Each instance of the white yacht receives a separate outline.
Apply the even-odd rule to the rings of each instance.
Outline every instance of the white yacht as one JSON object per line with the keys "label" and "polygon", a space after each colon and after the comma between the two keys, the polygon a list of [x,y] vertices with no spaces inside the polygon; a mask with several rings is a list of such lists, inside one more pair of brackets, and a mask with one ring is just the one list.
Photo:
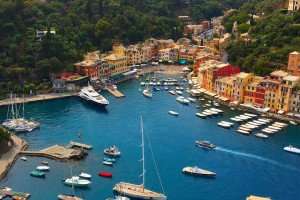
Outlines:
{"label": "white yacht", "polygon": [[93,103],[103,106],[107,106],[109,103],[109,101],[97,92],[95,91],[93,87],[89,85],[90,86],[84,87],[83,87],[79,93],[79,97]]}

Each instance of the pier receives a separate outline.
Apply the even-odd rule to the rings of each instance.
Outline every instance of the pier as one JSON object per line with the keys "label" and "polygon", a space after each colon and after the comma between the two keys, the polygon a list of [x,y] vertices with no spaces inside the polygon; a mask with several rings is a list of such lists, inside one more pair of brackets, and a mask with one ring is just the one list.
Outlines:
{"label": "pier", "polygon": [[[22,97],[16,98],[13,102],[17,104],[26,103],[38,101],[42,101],[56,99],[65,98],[78,95],[77,94],[77,92],[74,92],[70,93],[53,93],[37,95],[33,96],[25,97],[24,98]],[[0,106],[4,106],[9,105],[12,103],[10,98],[6,99],[0,100]]]}
{"label": "pier", "polygon": [[119,91],[119,90],[107,87],[106,86],[106,90],[111,94],[117,98],[121,98],[126,96],[125,95]]}
{"label": "pier", "polygon": [[86,149],[87,150],[91,150],[93,147],[90,145],[85,144],[77,142],[71,141],[70,142],[69,147],[72,148],[76,147],[79,148]]}
{"label": "pier", "polygon": [[20,154],[30,156],[44,157],[56,160],[62,160],[79,159],[83,158],[84,154],[84,152],[80,150],[77,149],[67,148],[63,146],[57,145],[55,145],[39,151],[21,151]]}

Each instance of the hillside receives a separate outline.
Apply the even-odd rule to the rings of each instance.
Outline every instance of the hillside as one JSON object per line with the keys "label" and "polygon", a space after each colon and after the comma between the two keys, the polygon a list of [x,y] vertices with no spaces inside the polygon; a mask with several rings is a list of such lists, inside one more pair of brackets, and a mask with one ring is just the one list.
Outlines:
{"label": "hillside", "polygon": [[[238,10],[234,12],[224,20],[224,24],[227,30],[231,32],[233,22],[237,20],[238,24],[239,35],[248,31],[250,40],[250,42],[246,42],[240,39],[233,40],[227,49],[229,56],[229,61],[240,66],[247,71],[253,71],[262,75],[266,74],[275,69],[284,68],[287,64],[288,54],[292,51],[300,51],[300,12],[287,12],[283,7],[284,1],[276,0],[265,0],[258,3],[254,2],[246,4]],[[256,19],[250,14],[257,14]]]}
{"label": "hillside", "polygon": [[[80,60],[83,54],[88,51],[98,49],[105,51],[110,49],[113,41],[118,40],[126,44],[138,42],[150,37],[162,38],[177,38],[181,36],[182,29],[182,25],[177,19],[177,14],[188,14],[192,16],[194,20],[204,19],[216,16],[221,15],[223,10],[239,6],[246,0],[227,0],[225,1],[217,0],[107,0],[2,0],[0,4],[0,83],[2,95],[10,90],[19,91],[23,91],[23,85],[25,85],[25,93],[31,90],[47,88],[48,86],[49,74],[65,70],[71,70],[74,62]],[[37,37],[37,31],[48,31],[48,33],[42,37]]]}

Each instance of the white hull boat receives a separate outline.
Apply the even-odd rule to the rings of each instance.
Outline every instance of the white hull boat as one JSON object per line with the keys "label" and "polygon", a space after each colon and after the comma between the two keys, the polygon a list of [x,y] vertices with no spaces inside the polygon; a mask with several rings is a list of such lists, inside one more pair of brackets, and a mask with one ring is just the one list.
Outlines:
{"label": "white hull boat", "polygon": [[200,168],[196,166],[194,167],[184,167],[182,170],[183,173],[188,174],[195,176],[213,177],[217,176],[216,175],[216,173],[206,170]]}
{"label": "white hull boat", "polygon": [[84,87],[83,87],[79,93],[79,97],[89,102],[93,103],[97,105],[104,106],[104,107],[108,105],[109,105],[109,101],[97,92],[95,91],[93,87],[89,85],[90,86]]}
{"label": "white hull boat", "polygon": [[65,185],[66,185],[74,187],[86,187],[90,185],[91,183],[91,181],[85,179],[81,179],[81,178],[77,176],[72,176],[74,177],[68,178],[64,181]]}
{"label": "white hull boat", "polygon": [[283,149],[288,152],[298,154],[300,154],[300,148],[297,148],[291,145],[284,147]]}
{"label": "white hull boat", "polygon": [[170,110],[172,111],[168,111],[169,114],[174,116],[178,116],[179,114],[180,113]]}

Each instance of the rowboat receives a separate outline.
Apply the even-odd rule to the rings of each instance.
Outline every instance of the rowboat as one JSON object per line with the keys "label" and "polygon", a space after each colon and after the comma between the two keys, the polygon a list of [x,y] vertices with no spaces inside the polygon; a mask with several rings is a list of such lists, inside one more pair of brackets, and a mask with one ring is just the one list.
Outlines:
{"label": "rowboat", "polygon": [[195,176],[213,177],[217,176],[216,175],[216,173],[206,170],[200,168],[196,166],[194,167],[184,167],[182,170],[183,173]]}

